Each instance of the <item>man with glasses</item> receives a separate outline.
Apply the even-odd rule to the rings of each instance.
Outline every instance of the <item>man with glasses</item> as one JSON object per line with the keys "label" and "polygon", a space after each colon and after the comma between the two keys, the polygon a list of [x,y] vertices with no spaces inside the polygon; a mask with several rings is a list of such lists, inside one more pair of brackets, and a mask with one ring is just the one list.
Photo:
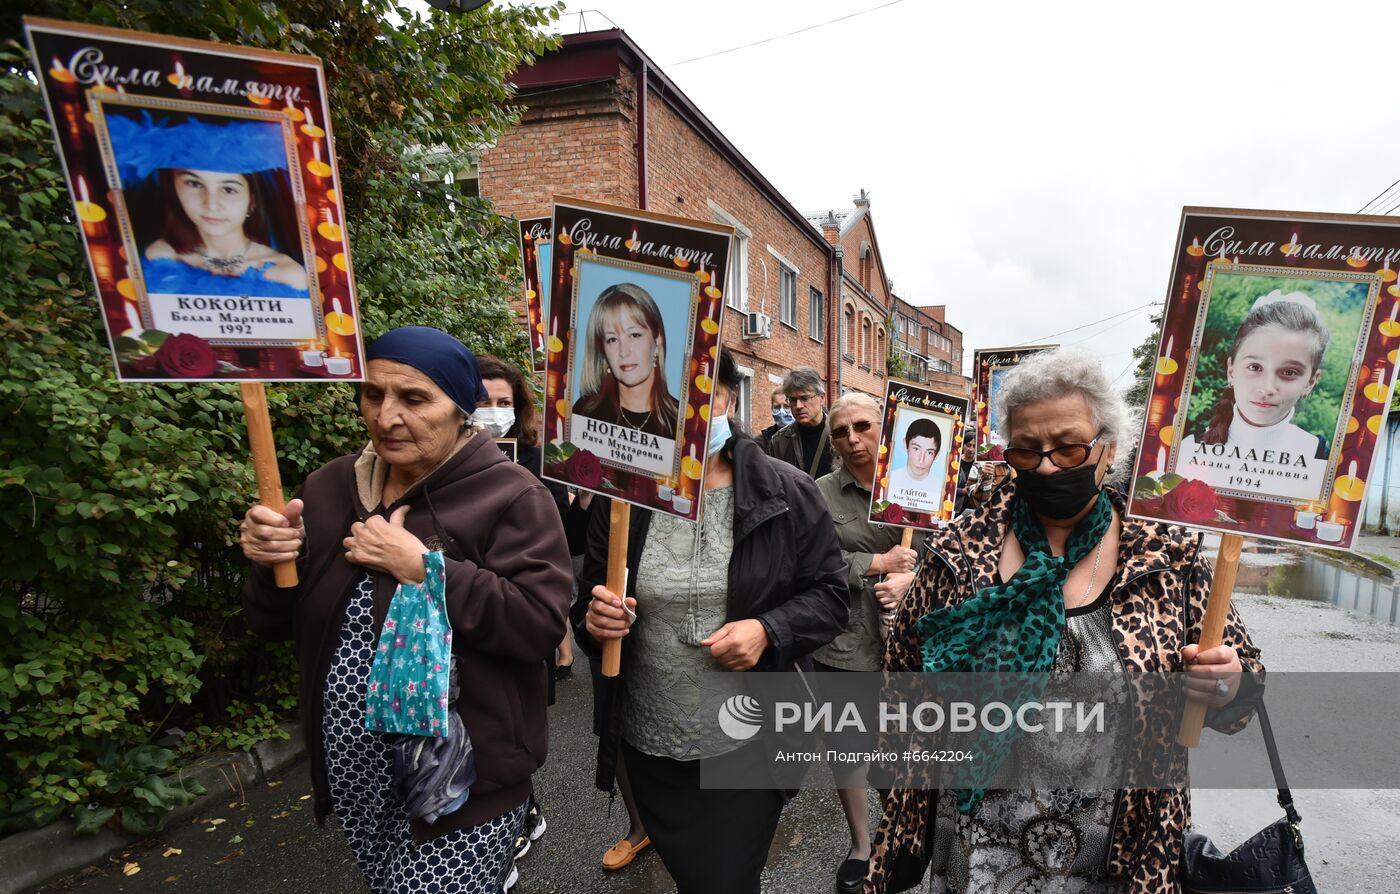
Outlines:
{"label": "man with glasses", "polygon": [[772,435],[768,444],[769,454],[802,470],[815,480],[832,470],[832,457],[825,401],[825,385],[816,370],[810,367],[799,367],[789,372],[782,384],[794,421]]}

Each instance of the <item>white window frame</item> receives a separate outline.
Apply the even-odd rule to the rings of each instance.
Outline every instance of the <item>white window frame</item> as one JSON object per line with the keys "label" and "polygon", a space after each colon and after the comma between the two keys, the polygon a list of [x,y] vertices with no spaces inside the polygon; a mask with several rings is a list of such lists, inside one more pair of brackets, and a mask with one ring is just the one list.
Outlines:
{"label": "white window frame", "polygon": [[735,417],[745,431],[753,435],[752,420],[752,410],[754,369],[736,365],[736,369],[740,376],[738,392],[735,396],[736,407],[731,411],[731,416]]}
{"label": "white window frame", "polygon": [[816,287],[809,285],[808,303],[809,307],[809,339],[819,343],[824,343],[824,334],[826,311],[823,292]]}
{"label": "white window frame", "polygon": [[748,263],[748,251],[753,232],[713,200],[707,199],[707,204],[716,222],[731,226],[735,229],[734,246],[731,259],[732,267],[725,292],[725,302],[727,306],[744,312],[748,312],[748,286],[749,282]]}
{"label": "white window frame", "polygon": [[779,292],[779,319],[782,324],[795,330],[797,329],[798,307],[797,297],[798,289],[798,272],[784,264],[780,264],[778,276]]}

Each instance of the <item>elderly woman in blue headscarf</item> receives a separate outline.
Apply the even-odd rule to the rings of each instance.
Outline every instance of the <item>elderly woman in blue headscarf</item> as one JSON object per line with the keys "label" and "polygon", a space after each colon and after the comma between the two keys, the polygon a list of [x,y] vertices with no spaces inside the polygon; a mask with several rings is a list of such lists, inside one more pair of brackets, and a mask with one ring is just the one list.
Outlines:
{"label": "elderly woman in blue headscarf", "polygon": [[[522,826],[532,774],[546,758],[546,662],[564,634],[571,589],[571,565],[562,525],[552,496],[530,472],[507,459],[471,412],[485,395],[475,357],[459,340],[434,328],[404,327],[383,335],[369,346],[360,406],[370,443],[314,471],[281,513],[260,505],[249,510],[240,527],[243,550],[254,565],[243,594],[248,625],[264,636],[295,641],[300,667],[300,695],[318,820],[334,810],[370,887],[377,892],[457,891],[466,894],[496,894],[513,882],[512,845]],[[389,737],[367,730],[366,703],[376,645],[399,586],[420,584],[441,568],[451,655],[462,684],[454,707],[468,737],[476,774],[463,803],[437,816],[414,809],[418,798],[397,778]],[[279,588],[272,567],[295,561],[300,584]]]}

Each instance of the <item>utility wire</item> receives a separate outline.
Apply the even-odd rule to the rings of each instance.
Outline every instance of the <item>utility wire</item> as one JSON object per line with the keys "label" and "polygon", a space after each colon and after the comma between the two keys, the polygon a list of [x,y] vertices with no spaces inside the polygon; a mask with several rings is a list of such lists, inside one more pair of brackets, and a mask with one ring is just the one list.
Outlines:
{"label": "utility wire", "polygon": [[[1150,301],[1142,305],[1069,329],[1028,340],[1025,344],[1036,344],[1045,340],[1098,325],[1102,323],[1132,314],[1147,308],[1158,306],[1161,302],[1155,301]],[[972,363],[972,350],[964,348],[963,369],[969,368]],[[1109,327],[1103,331],[1108,331],[1117,327]],[[1093,338],[1104,333],[1096,333]]]}
{"label": "utility wire", "polygon": [[1122,312],[1111,315],[1095,321],[1030,340],[1031,345],[1042,341],[1072,332],[1088,328],[1113,319],[1140,311],[1161,304],[1154,300]]}
{"label": "utility wire", "polygon": [[665,67],[670,68],[719,56],[786,38],[861,16],[902,3],[905,0],[890,0],[881,4],[791,31],[725,49],[667,64]]}
{"label": "utility wire", "polygon": [[1137,358],[1134,358],[1111,380],[1110,385],[1116,384],[1117,381],[1126,373],[1135,366],[1136,366],[1138,362]]}
{"label": "utility wire", "polygon": [[1364,213],[1368,207],[1379,204],[1380,200],[1384,197],[1393,189],[1400,184],[1400,178],[1392,183],[1360,208],[1357,213]]}

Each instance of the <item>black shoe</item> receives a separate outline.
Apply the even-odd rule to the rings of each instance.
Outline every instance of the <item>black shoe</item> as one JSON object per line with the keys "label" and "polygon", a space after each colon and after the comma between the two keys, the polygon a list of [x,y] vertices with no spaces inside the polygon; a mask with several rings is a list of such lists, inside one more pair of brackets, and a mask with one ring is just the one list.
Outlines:
{"label": "black shoe", "polygon": [[836,877],[836,891],[840,894],[860,894],[868,868],[869,860],[846,859],[837,870]]}
{"label": "black shoe", "polygon": [[514,856],[516,860],[521,859],[530,849],[532,843],[542,837],[547,828],[547,824],[538,804],[532,796],[524,820],[522,833],[515,838],[514,849]]}
{"label": "black shoe", "polygon": [[572,662],[568,664],[556,665],[554,672],[555,681],[564,681],[570,676],[573,666]]}

